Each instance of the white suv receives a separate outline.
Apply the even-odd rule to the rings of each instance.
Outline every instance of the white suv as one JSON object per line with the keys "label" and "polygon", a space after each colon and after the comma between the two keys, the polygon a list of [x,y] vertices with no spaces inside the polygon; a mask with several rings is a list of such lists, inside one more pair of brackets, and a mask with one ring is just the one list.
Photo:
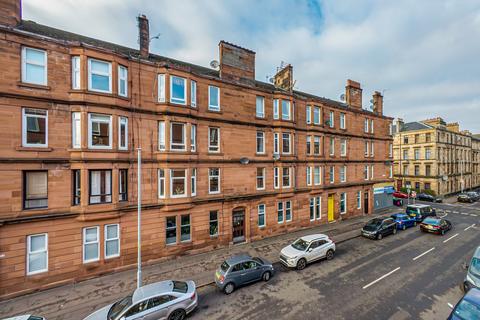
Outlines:
{"label": "white suv", "polygon": [[315,234],[302,237],[296,240],[291,244],[282,249],[280,255],[280,259],[281,263],[290,268],[296,268],[300,270],[304,269],[308,263],[312,262],[319,259],[325,258],[329,260],[333,259],[336,248],[334,241],[330,239],[327,235],[321,234]]}

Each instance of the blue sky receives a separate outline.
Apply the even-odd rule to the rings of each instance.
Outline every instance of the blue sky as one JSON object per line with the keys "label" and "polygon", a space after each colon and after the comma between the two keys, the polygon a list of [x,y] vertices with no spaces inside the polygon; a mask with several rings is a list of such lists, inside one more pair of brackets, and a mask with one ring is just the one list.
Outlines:
{"label": "blue sky", "polygon": [[256,79],[264,81],[273,74],[282,61],[293,65],[297,89],[336,100],[343,91],[347,78],[359,81],[364,89],[363,105],[368,108],[373,90],[385,91],[385,114],[411,121],[441,116],[448,122],[459,122],[462,128],[480,134],[480,5],[479,0],[406,0],[402,1],[350,0],[284,0],[182,0],[168,1],[138,0],[134,1],[120,0],[23,0],[23,17],[39,23],[137,48],[136,16],[141,12],[149,18],[151,35],[161,33],[160,39],[152,42],[151,52],[205,66],[213,59],[218,59],[218,41],[225,40],[256,51]]}

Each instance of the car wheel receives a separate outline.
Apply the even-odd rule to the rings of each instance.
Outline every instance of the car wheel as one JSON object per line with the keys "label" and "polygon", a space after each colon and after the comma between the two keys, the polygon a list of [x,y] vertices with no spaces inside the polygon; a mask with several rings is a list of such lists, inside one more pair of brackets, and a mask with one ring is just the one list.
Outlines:
{"label": "car wheel", "polygon": [[402,230],[406,230],[406,225],[405,224],[402,226]]}
{"label": "car wheel", "polygon": [[181,320],[185,319],[186,315],[186,314],[185,310],[181,309],[176,309],[178,310],[175,310],[169,315],[168,320]]}
{"label": "car wheel", "polygon": [[297,262],[297,267],[296,265],[297,270],[302,270],[306,267],[307,263],[306,259],[303,258],[301,259]]}
{"label": "car wheel", "polygon": [[262,278],[263,281],[267,282],[269,281],[271,277],[271,273],[269,271],[265,271],[267,272],[263,273]]}
{"label": "car wheel", "polygon": [[326,254],[326,259],[328,260],[332,260],[334,257],[334,250],[328,250]]}
{"label": "car wheel", "polygon": [[381,240],[383,237],[383,236],[380,232],[377,236],[377,240]]}
{"label": "car wheel", "polygon": [[392,232],[393,236],[394,235],[397,233],[397,229],[395,226]]}
{"label": "car wheel", "polygon": [[228,295],[232,293],[235,289],[235,285],[232,283],[228,283],[224,288],[224,293]]}

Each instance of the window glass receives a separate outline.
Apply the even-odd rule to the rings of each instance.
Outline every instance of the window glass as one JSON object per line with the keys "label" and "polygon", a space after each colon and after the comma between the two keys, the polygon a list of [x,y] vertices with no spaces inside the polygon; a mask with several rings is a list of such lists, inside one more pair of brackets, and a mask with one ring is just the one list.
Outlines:
{"label": "window glass", "polygon": [[196,107],[197,93],[197,85],[196,81],[191,80],[191,107]]}
{"label": "window glass", "polygon": [[285,204],[285,217],[286,221],[291,221],[292,219],[292,214],[291,201],[286,201]]}
{"label": "window glass", "polygon": [[290,147],[291,139],[291,135],[288,133],[283,133],[282,136],[282,153],[289,154],[291,153]]}
{"label": "window glass", "polygon": [[89,114],[89,148],[111,148],[111,116],[93,114]]}
{"label": "window glass", "polygon": [[119,120],[119,149],[122,150],[127,150],[128,148],[128,118],[124,117],[120,117]]}
{"label": "window glass", "polygon": [[181,238],[180,236],[181,241],[188,241],[191,239],[190,230],[190,215],[186,214],[188,215],[181,215],[181,230],[180,228],[181,234]]}
{"label": "window glass", "polygon": [[208,109],[211,110],[218,111],[220,110],[220,106],[219,102],[220,98],[220,91],[218,87],[210,86],[209,87],[209,105]]}
{"label": "window glass", "polygon": [[164,198],[165,196],[165,170],[163,169],[158,169],[158,197],[160,198]]}
{"label": "window glass", "polygon": [[72,170],[73,190],[73,199],[72,204],[75,205],[79,205],[81,200],[81,171],[77,169],[78,170]]}
{"label": "window glass", "polygon": [[166,149],[165,134],[165,122],[160,120],[158,129],[159,131],[159,150],[163,151],[164,150]]}
{"label": "window glass", "polygon": [[72,115],[72,147],[75,148],[81,148],[81,113],[79,112],[73,112]]}
{"label": "window glass", "polygon": [[313,118],[314,124],[320,124],[320,108],[318,107],[314,107],[313,112]]}
{"label": "window glass", "polygon": [[44,208],[48,207],[48,171],[24,171],[24,209]]}
{"label": "window glass", "polygon": [[290,187],[290,168],[288,167],[284,168],[282,168],[282,186],[285,187]]}
{"label": "window glass", "polygon": [[209,141],[209,151],[212,152],[217,152],[220,150],[219,143],[219,133],[220,129],[219,128],[215,128],[209,127],[209,137],[208,135]]}
{"label": "window glass", "polygon": [[257,96],[256,99],[256,117],[263,118],[265,117],[264,106],[264,97],[260,96]]}
{"label": "window glass", "polygon": [[31,235],[27,237],[27,274],[33,274],[43,272],[48,270],[48,243],[47,234],[39,234],[37,235]]}
{"label": "window glass", "polygon": [[111,63],[101,61],[97,60],[89,59],[89,90],[104,92],[111,93]]}
{"label": "window glass", "polygon": [[170,79],[171,84],[170,85],[170,101],[173,103],[182,104],[186,104],[186,79],[179,77],[175,76],[171,76]]}
{"label": "window glass", "polygon": [[219,180],[220,176],[219,178],[220,171],[219,173],[219,168],[210,168],[209,171],[209,193],[217,193],[220,191],[219,186],[220,182]]}
{"label": "window glass", "polygon": [[80,58],[79,56],[76,56],[72,57],[72,89],[80,89],[81,82],[80,63]]}
{"label": "window glass", "polygon": [[98,227],[89,227],[83,229],[84,256],[83,261],[86,262],[95,261],[99,260],[99,240]]}
{"label": "window glass", "polygon": [[282,100],[282,120],[291,120],[291,116],[290,101],[288,100]]}
{"label": "window glass", "polygon": [[166,217],[166,244],[169,244],[176,243],[176,216]]}
{"label": "window glass", "polygon": [[46,147],[47,145],[48,111],[41,109],[23,108],[23,146],[31,147]]}
{"label": "window glass", "polygon": [[265,206],[264,204],[260,204],[259,206],[258,204],[258,226],[261,227],[265,226]]}
{"label": "window glass", "polygon": [[256,152],[261,154],[265,152],[264,149],[264,132],[262,131],[257,131],[256,136],[256,144],[257,142],[256,148]]}
{"label": "window glass", "polygon": [[172,169],[170,170],[171,180],[171,195],[172,197],[179,196],[184,196],[186,195],[185,190],[186,180],[186,176],[185,169]]}
{"label": "window glass", "polygon": [[218,234],[218,211],[210,211],[209,216],[209,222],[210,220],[209,227],[209,232],[210,236],[217,236]]}
{"label": "window glass", "polygon": [[120,253],[119,226],[118,224],[113,224],[111,225],[106,225],[105,228],[105,257],[107,258],[119,256]]}
{"label": "window glass", "polygon": [[283,203],[284,202],[278,202],[277,207],[277,219],[278,223],[282,223],[284,220]]}
{"label": "window glass", "polygon": [[22,74],[22,81],[25,82],[42,85],[47,85],[47,65],[46,58],[47,60],[47,55],[46,51],[30,48],[24,47],[22,51],[23,55]]}
{"label": "window glass", "polygon": [[264,176],[265,168],[257,168],[257,174],[256,178],[257,182],[256,186],[258,190],[261,190],[265,188],[265,178]]}
{"label": "window glass", "polygon": [[128,70],[127,68],[123,66],[119,66],[118,69],[118,92],[120,96],[122,96],[127,97],[128,93],[127,91],[128,89]]}
{"label": "window glass", "polygon": [[90,195],[89,200],[90,204],[105,203],[109,203],[112,201],[111,196],[111,170],[90,170]]}
{"label": "window glass", "polygon": [[120,169],[119,172],[119,201],[127,201],[128,199],[128,170],[126,169]]}
{"label": "window glass", "polygon": [[170,145],[171,150],[185,150],[185,125],[182,123],[171,123],[171,138],[170,136],[171,143],[171,147]]}

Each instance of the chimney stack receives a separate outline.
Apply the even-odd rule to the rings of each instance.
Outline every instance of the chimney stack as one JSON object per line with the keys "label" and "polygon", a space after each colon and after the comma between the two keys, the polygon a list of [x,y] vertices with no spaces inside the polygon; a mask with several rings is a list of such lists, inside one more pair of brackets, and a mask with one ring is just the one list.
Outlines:
{"label": "chimney stack", "polygon": [[360,83],[349,79],[347,80],[346,91],[346,103],[351,107],[362,109],[362,91]]}
{"label": "chimney stack", "polygon": [[395,127],[396,125],[395,132],[396,133],[400,133],[401,130],[404,124],[404,122],[402,118],[397,118],[395,121]]}
{"label": "chimney stack", "polygon": [[236,82],[251,84],[255,81],[255,52],[253,51],[222,40],[219,44],[220,70],[220,78]]}
{"label": "chimney stack", "polygon": [[140,15],[137,17],[139,31],[139,36],[140,54],[141,58],[147,59],[149,56],[149,45],[150,41],[149,32],[149,22],[145,15],[144,14]]}
{"label": "chimney stack", "polygon": [[380,92],[376,91],[375,91],[373,95],[373,111],[378,114],[381,115],[383,114],[383,97]]}
{"label": "chimney stack", "polygon": [[274,84],[276,88],[278,88],[291,92],[293,91],[294,82],[293,79],[293,68],[291,64],[289,64],[275,74],[274,79]]}
{"label": "chimney stack", "polygon": [[16,27],[20,23],[22,19],[21,0],[0,0],[0,25],[5,25],[9,27]]}

